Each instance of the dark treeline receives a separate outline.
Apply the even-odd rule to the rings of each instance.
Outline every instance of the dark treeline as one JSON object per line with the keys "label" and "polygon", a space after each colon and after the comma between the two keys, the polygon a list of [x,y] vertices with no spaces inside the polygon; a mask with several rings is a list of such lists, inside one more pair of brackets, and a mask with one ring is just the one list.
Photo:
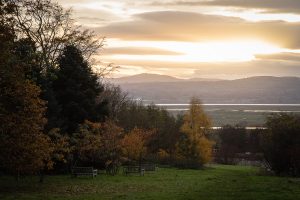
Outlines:
{"label": "dark treeline", "polygon": [[92,165],[98,168],[106,168],[108,172],[114,174],[119,166],[124,163],[130,164],[146,162],[158,162],[179,163],[183,166],[201,167],[211,159],[212,142],[206,139],[206,133],[209,128],[210,124],[197,99],[193,99],[190,112],[183,116],[174,117],[164,110],[153,105],[145,106],[132,100],[117,87],[102,82],[103,76],[114,68],[111,64],[96,72],[91,65],[91,59],[103,45],[103,40],[96,39],[95,35],[91,32],[75,25],[70,10],[65,10],[59,5],[48,0],[39,0],[35,1],[25,0],[1,0],[0,6],[1,12],[1,39],[0,116],[0,155],[1,171],[15,175],[17,179],[22,175],[39,173],[42,181],[44,172],[67,172],[74,166],[88,166]]}
{"label": "dark treeline", "polygon": [[267,118],[266,125],[266,129],[246,130],[246,128],[228,125],[223,127],[214,133],[211,136],[216,142],[214,157],[216,162],[224,164],[241,164],[246,161],[254,165],[258,165],[267,169],[278,175],[284,175],[299,176],[300,174],[300,115],[278,114],[276,115],[272,115]]}
{"label": "dark treeline", "polygon": [[96,72],[91,63],[93,55],[96,55],[103,45],[103,40],[96,39],[94,33],[74,25],[70,10],[65,10],[59,5],[48,0],[0,0],[0,76],[0,171],[13,175],[18,179],[21,175],[39,174],[42,182],[44,173],[68,173],[73,166],[90,166],[106,169],[108,174],[116,174],[121,164],[138,165],[148,162],[166,164],[186,168],[201,168],[215,157],[215,161],[226,164],[236,164],[236,159],[250,159],[251,155],[266,162],[273,171],[279,174],[299,175],[299,118],[295,116],[272,116],[267,121],[268,130],[258,130],[246,132],[245,128],[225,126],[217,133],[211,133],[211,122],[201,106],[201,101],[196,98],[191,99],[189,111],[184,114],[175,117],[164,110],[153,105],[145,106],[140,102],[134,101],[118,87],[103,82],[103,77],[115,67],[109,65]]}

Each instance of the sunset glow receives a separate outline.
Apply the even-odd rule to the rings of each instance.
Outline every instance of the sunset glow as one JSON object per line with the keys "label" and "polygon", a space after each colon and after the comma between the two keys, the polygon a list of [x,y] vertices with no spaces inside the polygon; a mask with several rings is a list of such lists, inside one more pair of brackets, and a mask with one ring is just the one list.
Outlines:
{"label": "sunset glow", "polygon": [[124,54],[120,55],[115,55],[107,56],[106,58],[118,59],[141,60],[167,61],[188,62],[236,62],[249,61],[254,60],[256,54],[267,54],[280,53],[283,49],[270,44],[259,41],[248,41],[230,41],[208,42],[198,43],[176,42],[149,42],[145,41],[137,42],[131,42],[131,46],[140,47],[157,48],[159,49],[171,51],[178,53],[182,55],[128,55]]}
{"label": "sunset glow", "polygon": [[185,78],[190,77],[210,77],[221,78],[256,76],[260,75],[281,76],[300,76],[300,44],[299,40],[300,30],[300,2],[292,0],[287,1],[269,0],[264,1],[252,0],[239,1],[235,0],[214,0],[208,1],[204,0],[194,1],[183,0],[179,1],[165,0],[159,1],[149,0],[145,1],[123,0],[104,0],[100,1],[94,0],[58,0],[64,7],[73,9],[78,23],[95,31],[101,37],[106,37],[106,44],[101,52],[95,58],[102,63],[113,63],[121,68],[113,75],[117,77],[140,73],[156,73]]}

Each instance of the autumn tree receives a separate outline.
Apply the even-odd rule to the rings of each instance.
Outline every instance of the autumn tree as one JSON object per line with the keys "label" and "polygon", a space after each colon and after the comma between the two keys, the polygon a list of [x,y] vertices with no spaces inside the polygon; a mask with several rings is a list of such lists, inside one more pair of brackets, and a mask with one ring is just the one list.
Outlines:
{"label": "autumn tree", "polygon": [[73,136],[72,142],[76,160],[74,165],[80,164],[90,164],[95,165],[99,164],[106,167],[107,173],[114,175],[117,171],[121,163],[121,150],[120,141],[122,137],[123,129],[117,126],[116,126],[114,122],[108,120],[108,121],[101,123],[94,123],[86,120],[83,124],[80,125],[77,131]]}
{"label": "autumn tree", "polygon": [[125,132],[129,132],[136,127],[140,129],[149,130],[155,130],[155,134],[149,139],[147,146],[147,155],[152,157],[154,160],[159,150],[163,150],[169,153],[168,154],[173,156],[175,151],[175,146],[180,136],[180,128],[182,124],[182,118],[180,115],[174,116],[166,110],[155,105],[149,105],[145,106],[142,102],[138,102],[130,100],[126,100],[121,106],[117,114],[116,120],[119,125],[124,128]]}
{"label": "autumn tree", "polygon": [[[14,5],[9,14],[11,21],[12,27],[16,34],[17,39],[32,43],[28,46],[32,51],[36,65],[30,73],[30,78],[42,89],[41,98],[47,102],[47,107],[46,116],[48,120],[46,127],[48,131],[54,128],[61,127],[63,122],[60,118],[61,108],[56,99],[56,95],[53,89],[53,83],[56,79],[56,73],[59,67],[58,59],[62,54],[67,46],[73,46],[80,50],[84,58],[89,61],[96,61],[93,57],[103,46],[104,38],[96,36],[93,32],[75,24],[77,23],[72,17],[72,9],[67,10],[53,0],[4,0],[7,2]],[[105,65],[98,63],[97,66],[101,66],[97,71],[98,76],[102,77],[116,68],[113,64]]]}
{"label": "autumn tree", "polygon": [[54,166],[53,167],[54,170],[62,170],[66,171],[67,170],[63,168],[63,165],[66,169],[66,164],[69,162],[68,158],[71,153],[70,138],[66,135],[62,134],[60,129],[58,128],[54,128],[45,134],[50,138],[53,151],[51,156],[51,160],[52,160]]}
{"label": "autumn tree", "polygon": [[0,12],[1,16],[0,27],[1,31],[0,38],[1,47],[0,66],[0,140],[0,162],[2,167],[18,177],[22,174],[35,173],[45,168],[51,168],[53,164],[51,157],[53,150],[50,138],[43,133],[43,129],[46,122],[44,115],[46,107],[44,101],[40,99],[40,88],[30,81],[26,79],[26,69],[28,69],[27,63],[20,62],[21,58],[16,49],[16,38],[9,15],[12,10],[8,1],[0,1]]}
{"label": "autumn tree", "polygon": [[77,165],[78,160],[80,160],[84,162],[90,162],[94,164],[96,160],[100,158],[102,145],[102,136],[101,124],[99,123],[94,123],[86,120],[83,124],[79,125],[78,130],[74,134],[72,138],[73,153],[75,153],[75,159],[76,159],[73,165]]}
{"label": "autumn tree", "polygon": [[132,129],[129,133],[125,135],[121,142],[122,150],[124,156],[127,160],[129,162],[138,162],[140,165],[147,151],[147,141],[151,136],[153,133],[153,131],[146,131],[142,129],[136,128]]}
{"label": "autumn tree", "polygon": [[111,175],[115,175],[118,171],[119,167],[121,164],[123,160],[121,153],[121,140],[123,136],[123,129],[118,126],[112,121],[110,120],[105,121],[107,122],[102,123],[102,145],[103,143],[102,150],[102,159],[103,161],[104,159],[105,163],[106,172]]}
{"label": "autumn tree", "polygon": [[107,114],[106,101],[96,102],[97,98],[103,90],[102,86],[99,82],[99,78],[93,71],[90,65],[84,58],[81,51],[74,46],[66,46],[62,54],[59,58],[59,69],[56,74],[57,78],[54,82],[53,85],[57,101],[61,108],[61,112],[60,115],[62,123],[62,131],[66,131],[67,133],[72,134],[76,130],[78,125],[84,122],[84,120],[97,121],[103,121]]}
{"label": "autumn tree", "polygon": [[211,123],[209,119],[202,108],[200,100],[196,99],[197,98],[192,98],[189,110],[187,114],[185,114],[183,124],[181,128],[182,135],[180,140],[177,144],[176,153],[178,164],[182,167],[190,167],[195,168],[202,167],[203,165],[211,160],[212,152],[212,147],[213,143],[209,140],[208,140],[206,136],[210,127]]}

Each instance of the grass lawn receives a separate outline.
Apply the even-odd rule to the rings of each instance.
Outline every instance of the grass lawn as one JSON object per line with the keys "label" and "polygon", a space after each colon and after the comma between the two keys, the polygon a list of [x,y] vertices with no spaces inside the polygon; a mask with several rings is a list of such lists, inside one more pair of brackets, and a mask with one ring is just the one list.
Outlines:
{"label": "grass lawn", "polygon": [[300,199],[300,179],[296,179],[284,177],[280,177],[262,176],[258,175],[258,169],[249,167],[217,165],[205,170],[184,170],[161,168],[156,172],[152,173],[146,173],[144,177],[134,175],[130,176],[119,175],[115,176],[99,175],[93,179],[88,177],[70,178],[70,176],[47,176],[44,184],[37,184],[37,177],[27,177],[17,184],[12,177],[0,177],[0,200],[16,199],[20,200],[27,199],[43,199],[41,200],[54,199],[74,200],[81,199],[93,200],[110,199],[168,199],[172,200],[176,199],[189,200],[227,200],[231,199],[242,200],[296,200]]}

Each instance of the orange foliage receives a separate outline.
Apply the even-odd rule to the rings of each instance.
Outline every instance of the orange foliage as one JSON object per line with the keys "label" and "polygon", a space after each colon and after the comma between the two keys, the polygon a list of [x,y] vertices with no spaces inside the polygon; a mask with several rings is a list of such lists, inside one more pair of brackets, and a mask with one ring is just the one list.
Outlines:
{"label": "orange foliage", "polygon": [[49,137],[43,133],[43,129],[46,122],[44,115],[46,109],[44,101],[39,98],[40,92],[40,88],[29,81],[22,81],[15,79],[11,79],[10,84],[3,90],[2,97],[4,96],[14,108],[14,113],[10,110],[9,106],[4,106],[5,114],[0,116],[1,124],[0,130],[2,134],[0,138],[0,152],[1,150],[0,159],[3,166],[16,174],[34,173],[44,168],[52,168],[53,164],[51,157],[54,150],[54,147]]}
{"label": "orange foliage", "polygon": [[134,161],[140,161],[144,155],[145,155],[147,150],[146,145],[147,141],[152,134],[154,132],[150,131],[146,131],[142,129],[136,128],[135,128],[127,134],[122,140],[121,143],[123,155],[129,160]]}

